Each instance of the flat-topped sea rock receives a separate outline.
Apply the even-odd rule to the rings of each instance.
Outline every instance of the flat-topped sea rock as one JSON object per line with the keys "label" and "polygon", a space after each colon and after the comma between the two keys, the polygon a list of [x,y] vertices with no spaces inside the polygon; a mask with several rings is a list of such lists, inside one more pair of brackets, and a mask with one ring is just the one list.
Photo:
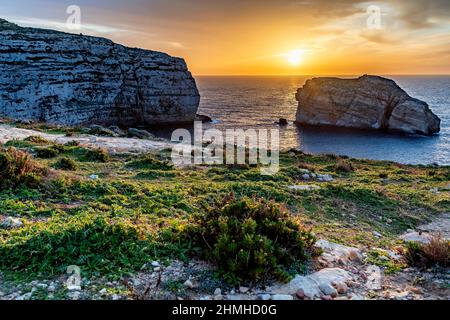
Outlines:
{"label": "flat-topped sea rock", "polygon": [[296,98],[299,103],[296,116],[296,122],[300,124],[319,125],[365,129],[371,129],[412,134],[430,135],[440,131],[440,119],[433,113],[425,102],[411,97],[392,80],[376,76],[365,75],[356,79],[343,79],[331,77],[314,78],[307,81],[304,86],[297,91]]}
{"label": "flat-topped sea rock", "polygon": [[24,28],[0,19],[0,116],[21,120],[32,120],[65,125],[94,124],[127,126],[189,122],[195,119],[200,98],[196,84],[183,59],[172,57],[164,53],[122,46],[107,39],[42,29]]}

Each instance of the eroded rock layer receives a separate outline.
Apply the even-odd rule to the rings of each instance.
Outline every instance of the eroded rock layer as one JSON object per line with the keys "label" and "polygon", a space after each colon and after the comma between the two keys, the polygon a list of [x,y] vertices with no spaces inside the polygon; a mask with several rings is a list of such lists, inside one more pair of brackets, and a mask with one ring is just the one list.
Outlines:
{"label": "eroded rock layer", "polygon": [[309,79],[302,88],[298,89],[296,97],[299,104],[296,117],[296,122],[301,124],[318,125],[324,125],[364,129],[373,129],[406,133],[411,134],[420,134],[429,135],[440,131],[440,119],[433,113],[425,102],[411,97],[392,80],[376,76],[366,75],[356,79],[344,79],[328,77]]}
{"label": "eroded rock layer", "polygon": [[24,28],[0,19],[0,116],[23,120],[23,119],[68,125],[95,123],[100,124],[139,125],[185,122],[194,120],[200,99],[196,84],[183,59],[172,57],[164,53],[126,47],[115,43],[107,39],[66,33],[51,30]]}

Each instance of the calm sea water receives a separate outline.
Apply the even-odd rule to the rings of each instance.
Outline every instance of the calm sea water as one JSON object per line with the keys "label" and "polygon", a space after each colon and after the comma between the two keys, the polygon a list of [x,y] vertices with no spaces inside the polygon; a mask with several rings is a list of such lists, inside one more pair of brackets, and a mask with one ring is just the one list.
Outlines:
{"label": "calm sea water", "polygon": [[[442,120],[440,134],[431,137],[396,135],[372,132],[342,129],[307,128],[293,124],[280,128],[280,142],[282,148],[300,147],[303,151],[311,153],[331,153],[359,158],[390,160],[402,163],[417,164],[438,163],[442,165],[450,165],[450,77],[414,76],[390,76],[407,92],[413,97],[426,101],[430,107]],[[221,129],[232,128],[279,128],[274,122],[280,118],[286,118],[290,121],[294,121],[297,105],[295,98],[295,92],[310,77],[300,76],[258,77],[226,77],[200,76],[196,78],[200,91],[201,101],[199,113],[212,117],[215,121],[207,126]]]}

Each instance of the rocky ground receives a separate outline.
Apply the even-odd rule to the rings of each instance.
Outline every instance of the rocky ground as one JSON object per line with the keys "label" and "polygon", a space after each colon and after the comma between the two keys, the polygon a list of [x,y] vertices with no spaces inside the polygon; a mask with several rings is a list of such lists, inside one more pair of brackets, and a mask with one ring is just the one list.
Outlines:
{"label": "rocky ground", "polygon": [[[80,288],[69,288],[67,276],[49,280],[36,280],[18,285],[0,282],[0,300],[54,299],[90,299],[126,300],[133,299],[143,300],[150,299],[204,300],[370,300],[374,299],[393,300],[446,300],[450,298],[450,275],[446,269],[432,269],[424,270],[408,267],[392,274],[385,274],[384,269],[368,261],[367,248],[348,247],[320,239],[316,245],[325,251],[315,262],[312,272],[307,275],[297,275],[287,284],[273,283],[269,286],[243,287],[223,287],[223,283],[213,277],[214,266],[202,261],[194,261],[187,263],[175,260],[165,265],[155,261],[141,267],[142,271],[134,275],[114,281],[108,281],[104,279],[82,279]],[[375,248],[386,255],[380,256],[387,261],[401,262],[402,256],[395,252]],[[448,225],[445,230],[440,231],[449,232]]]}
{"label": "rocky ground", "polygon": [[61,144],[65,144],[72,141],[77,141],[84,146],[94,148],[103,148],[112,153],[128,152],[135,153],[140,153],[164,149],[171,146],[170,142],[163,140],[159,140],[154,138],[150,139],[134,138],[111,136],[100,136],[89,134],[81,134],[74,136],[69,136],[65,134],[47,133],[45,131],[41,131],[15,127],[8,124],[0,124],[0,143],[5,143],[11,140],[22,140],[31,136],[40,136],[50,141]]}

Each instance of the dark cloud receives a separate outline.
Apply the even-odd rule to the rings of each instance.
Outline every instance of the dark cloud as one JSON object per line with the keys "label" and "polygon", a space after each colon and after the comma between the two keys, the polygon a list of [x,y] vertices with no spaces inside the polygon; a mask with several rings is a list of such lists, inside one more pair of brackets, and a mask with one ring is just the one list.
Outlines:
{"label": "dark cloud", "polygon": [[426,0],[404,1],[400,1],[396,1],[397,6],[401,12],[399,16],[406,24],[410,28],[417,29],[428,28],[437,26],[444,21],[450,23],[450,0]]}

